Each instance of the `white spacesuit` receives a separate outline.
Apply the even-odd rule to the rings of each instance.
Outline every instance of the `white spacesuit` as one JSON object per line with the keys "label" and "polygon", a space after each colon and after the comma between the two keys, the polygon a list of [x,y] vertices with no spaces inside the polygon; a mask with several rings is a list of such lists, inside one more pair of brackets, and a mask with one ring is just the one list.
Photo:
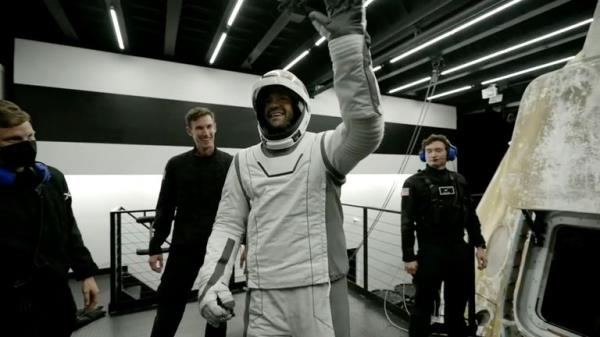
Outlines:
{"label": "white spacesuit", "polygon": [[[371,62],[364,34],[347,34],[330,40],[329,47],[334,73],[334,88],[341,106],[342,122],[335,130],[318,133],[306,132],[310,117],[309,98],[306,88],[292,73],[282,70],[269,71],[258,80],[253,89],[253,104],[257,117],[261,143],[238,152],[229,170],[212,233],[208,243],[205,261],[200,273],[200,308],[203,316],[214,323],[231,317],[218,311],[225,307],[217,305],[217,298],[228,307],[231,297],[227,285],[240,240],[245,237],[247,249],[247,278],[249,291],[246,312],[246,336],[280,335],[334,337],[349,336],[348,307],[346,277],[348,265],[340,199],[340,190],[346,175],[358,162],[376,149],[382,139],[384,122],[379,108],[380,100],[378,87],[371,69]],[[282,132],[273,132],[263,114],[265,93],[275,86],[284,87],[294,103],[294,116],[290,125]]]}

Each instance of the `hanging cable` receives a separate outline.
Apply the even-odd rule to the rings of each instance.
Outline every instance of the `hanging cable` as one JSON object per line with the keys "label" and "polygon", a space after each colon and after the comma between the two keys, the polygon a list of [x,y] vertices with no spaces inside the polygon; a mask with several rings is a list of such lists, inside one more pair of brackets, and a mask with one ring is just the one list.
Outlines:
{"label": "hanging cable", "polygon": [[[406,168],[411,155],[417,143],[420,133],[423,124],[431,103],[427,98],[435,93],[435,91],[440,73],[441,61],[431,63],[433,66],[432,75],[427,87],[425,95],[424,103],[422,104],[417,123],[412,133],[406,152],[399,169],[395,174],[402,174]],[[367,231],[366,236],[355,249],[354,253],[348,258],[350,260],[355,257],[359,250],[370,235],[378,223],[386,208],[391,200],[399,182],[395,180],[392,185],[385,198],[383,204],[380,208],[382,209],[377,214],[373,222]]]}
{"label": "hanging cable", "polygon": [[[438,80],[441,72],[442,63],[442,59],[436,59],[432,64],[432,75],[428,85],[417,123],[411,135],[407,150],[397,174],[400,174],[404,172],[415,147],[417,144],[421,130],[431,104],[431,101],[426,98],[434,94],[436,89]],[[384,295],[384,300],[383,307],[386,318],[389,324],[402,331],[408,332],[408,329],[398,325],[393,322],[387,310],[387,300],[390,290],[386,288]],[[395,180],[391,187],[381,208],[385,209],[392,197],[398,185],[398,181]],[[403,308],[409,317],[411,315],[407,305],[406,289],[406,285],[402,283],[402,302]],[[381,216],[383,212],[381,210],[367,233],[370,234]],[[392,277],[391,284],[393,284],[401,269]]]}

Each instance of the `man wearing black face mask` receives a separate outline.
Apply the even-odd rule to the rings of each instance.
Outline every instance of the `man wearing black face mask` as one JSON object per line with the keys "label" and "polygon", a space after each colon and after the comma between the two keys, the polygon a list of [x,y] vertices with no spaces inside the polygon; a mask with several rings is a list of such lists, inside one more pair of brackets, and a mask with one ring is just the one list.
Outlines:
{"label": "man wearing black face mask", "polygon": [[0,278],[0,294],[6,314],[0,315],[0,328],[10,336],[26,337],[51,336],[70,336],[74,326],[76,307],[68,283],[67,273],[71,268],[78,279],[83,280],[82,290],[86,309],[90,310],[95,307],[99,291],[94,278],[97,268],[83,242],[71,209],[71,199],[65,179],[61,172],[40,162],[35,162],[36,152],[35,134],[28,114],[12,102],[0,99],[0,246],[12,256],[5,260]]}

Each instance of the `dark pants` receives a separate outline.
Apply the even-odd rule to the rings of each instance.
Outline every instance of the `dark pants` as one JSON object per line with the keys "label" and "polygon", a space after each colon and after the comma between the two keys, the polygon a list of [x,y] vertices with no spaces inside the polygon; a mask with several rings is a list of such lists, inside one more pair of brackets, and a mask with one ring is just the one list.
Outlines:
{"label": "dark pants", "polygon": [[[161,279],[161,282],[158,288],[158,305],[157,312],[152,330],[151,337],[170,337],[174,336],[181,320],[194,283],[204,259],[204,250],[194,249],[176,249],[173,247],[169,253],[168,262]],[[217,329],[208,324],[206,325],[205,336],[210,337],[226,337],[226,324],[222,323]]]}
{"label": "dark pants", "polygon": [[17,337],[40,337],[44,336],[63,337],[71,336],[74,327],[76,308],[67,279],[44,278],[35,280],[16,288],[3,288],[0,293],[8,308],[0,317],[0,328],[6,336]]}
{"label": "dark pants", "polygon": [[467,332],[464,314],[472,282],[474,263],[470,258],[469,249],[474,249],[461,242],[457,244],[443,244],[430,247],[426,246],[419,250],[418,269],[413,281],[415,285],[415,306],[410,319],[409,337],[426,337],[430,335],[430,322],[433,309],[442,281],[444,282],[444,321],[449,337],[467,337]]}

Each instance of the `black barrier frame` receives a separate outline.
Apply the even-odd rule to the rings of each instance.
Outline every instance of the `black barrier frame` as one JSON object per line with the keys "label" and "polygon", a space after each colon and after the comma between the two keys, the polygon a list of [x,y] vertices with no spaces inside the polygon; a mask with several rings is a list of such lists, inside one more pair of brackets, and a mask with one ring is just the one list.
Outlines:
{"label": "black barrier frame", "polygon": [[[122,206],[118,210],[110,211],[110,302],[108,306],[108,312],[112,316],[135,312],[152,309],[156,307],[156,292],[134,276],[128,273],[128,267],[122,265],[122,234],[123,216],[130,216],[139,225],[150,231],[152,226],[145,224],[153,217],[148,214],[155,215],[155,209],[126,210]],[[140,285],[144,291],[145,297],[141,299],[135,299],[124,290],[127,284],[131,284]],[[242,291],[246,282],[232,282],[229,287],[233,293]],[[188,301],[194,301],[198,297],[198,290],[191,290],[189,296]],[[147,255],[147,249],[136,249],[136,255]],[[163,252],[168,252],[168,248],[162,247]],[[170,241],[165,241],[166,245],[170,245]]]}
{"label": "black barrier frame", "polygon": [[117,210],[110,212],[110,257],[111,261],[110,276],[110,302],[108,306],[108,311],[110,315],[117,315],[155,308],[156,298],[150,298],[135,300],[122,290],[124,287],[123,277],[124,279],[124,273],[127,273],[127,267],[122,266],[122,242],[121,238],[122,224],[122,217],[125,213],[137,221],[137,217],[132,214],[141,213],[140,216],[148,216],[148,213],[156,211],[154,209],[132,210],[126,210],[122,207]]}

